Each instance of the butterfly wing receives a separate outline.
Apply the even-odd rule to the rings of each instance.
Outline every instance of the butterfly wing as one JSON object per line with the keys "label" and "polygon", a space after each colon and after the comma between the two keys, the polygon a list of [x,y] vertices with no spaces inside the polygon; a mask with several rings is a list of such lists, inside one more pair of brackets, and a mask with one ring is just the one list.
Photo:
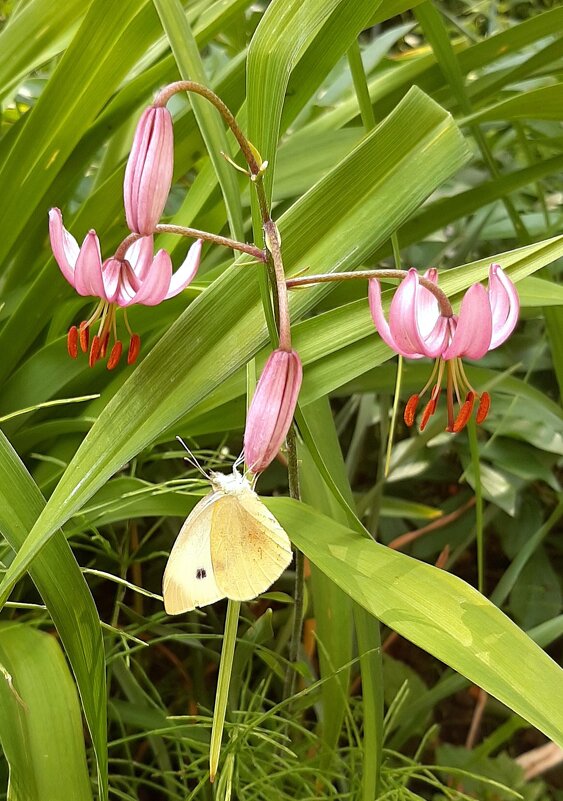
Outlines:
{"label": "butterfly wing", "polygon": [[241,484],[240,490],[219,498],[212,511],[211,556],[216,582],[223,595],[235,600],[249,600],[266,591],[290,563],[292,558],[291,546],[287,535],[278,522],[251,489]]}
{"label": "butterfly wing", "polygon": [[171,551],[165,570],[163,580],[163,596],[166,613],[174,615],[193,610],[197,607],[208,605],[224,597],[225,593],[220,590],[216,582],[210,548],[214,509],[221,495],[214,491],[201,500],[191,512],[182,527]]}

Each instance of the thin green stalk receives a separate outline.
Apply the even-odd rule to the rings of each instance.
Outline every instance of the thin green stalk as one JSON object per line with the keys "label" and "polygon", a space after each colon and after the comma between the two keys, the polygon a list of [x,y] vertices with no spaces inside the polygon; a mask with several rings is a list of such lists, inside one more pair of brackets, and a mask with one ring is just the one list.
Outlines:
{"label": "thin green stalk", "polygon": [[214,782],[217,772],[220,755],[223,732],[228,700],[230,681],[237,636],[239,615],[241,602],[230,600],[228,602],[218,678],[211,735],[209,760],[210,766],[210,781]]}
{"label": "thin green stalk", "polygon": [[[358,645],[362,683],[364,733],[363,744],[362,787],[362,801],[370,801],[379,796],[380,778],[384,731],[384,691],[380,628],[379,621],[368,614],[364,608],[354,603],[354,621]],[[364,126],[367,133],[376,125],[358,42],[356,41],[349,50],[348,57]],[[381,494],[374,499],[374,510],[371,523],[377,526],[383,483],[381,483]],[[380,448],[378,463],[378,478],[382,478],[384,471],[384,450]],[[398,242],[396,236],[392,241],[394,253],[398,253]]]}
{"label": "thin green stalk", "polygon": [[374,128],[376,123],[363,64],[359,43],[357,38],[347,52],[347,56],[357,98],[363,125],[367,132]]}
{"label": "thin green stalk", "polygon": [[[296,548],[295,555],[295,573],[293,619],[288,658],[291,665],[295,664],[298,658],[303,618],[304,594],[304,554]],[[296,436],[295,427],[291,426],[287,436],[289,493],[291,498],[300,499],[300,494]],[[291,667],[286,673],[284,681],[283,696],[285,698],[292,696],[295,690],[296,673]]]}
{"label": "thin green stalk", "polygon": [[484,583],[485,559],[484,552],[483,504],[481,479],[480,460],[476,422],[472,417],[467,426],[470,452],[474,478],[476,520],[477,565],[478,567],[478,589],[483,595],[485,590]]}

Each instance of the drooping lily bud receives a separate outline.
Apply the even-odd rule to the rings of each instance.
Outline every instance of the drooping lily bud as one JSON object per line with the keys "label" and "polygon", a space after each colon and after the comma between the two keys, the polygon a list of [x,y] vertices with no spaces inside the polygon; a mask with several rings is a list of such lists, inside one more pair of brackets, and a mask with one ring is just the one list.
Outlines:
{"label": "drooping lily bud", "polygon": [[171,187],[173,168],[173,126],[171,114],[165,107],[151,106],[144,111],[138,123],[126,169],[124,183],[124,201],[127,223],[131,231],[146,235],[152,234],[162,214]]}
{"label": "drooping lily bud", "polygon": [[278,349],[269,356],[256,388],[247,417],[244,439],[245,460],[250,470],[255,473],[261,473],[273,460],[279,451],[291,424],[302,380],[302,365],[297,352]]}

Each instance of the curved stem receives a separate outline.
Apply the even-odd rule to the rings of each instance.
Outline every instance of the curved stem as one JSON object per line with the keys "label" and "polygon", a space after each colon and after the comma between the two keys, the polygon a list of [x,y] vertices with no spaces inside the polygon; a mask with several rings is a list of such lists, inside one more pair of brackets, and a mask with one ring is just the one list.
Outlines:
{"label": "curved stem", "polygon": [[124,260],[126,252],[134,243],[140,239],[143,235],[136,233],[131,233],[122,241],[116,250],[113,257],[117,260]]}
{"label": "curved stem", "polygon": [[[384,279],[389,278],[403,280],[409,272],[403,270],[387,269],[377,269],[375,270],[365,270],[304,276],[287,279],[286,286],[288,290],[315,284],[357,279]],[[447,296],[437,285],[428,279],[419,276],[419,283],[431,292],[437,299],[440,309],[440,313],[445,317],[453,317],[453,309]]]}
{"label": "curved stem", "polygon": [[267,254],[262,250],[254,245],[239,242],[230,238],[214,234],[204,231],[187,227],[167,224],[157,224],[154,229],[155,233],[170,233],[197,239],[202,239],[218,245],[243,252],[252,256],[261,262],[267,262]]}
{"label": "curved stem", "polygon": [[261,167],[256,158],[255,152],[240,128],[233,114],[218,96],[211,90],[198,82],[181,80],[170,84],[162,89],[154,99],[153,106],[165,106],[172,95],[179,92],[193,92],[203,97],[215,106],[234,135],[246,160],[252,175],[260,175]]}
{"label": "curved stem", "polygon": [[[268,258],[266,252],[255,246],[239,242],[230,238],[221,236],[197,229],[174,225],[162,224],[157,224],[154,229],[154,233],[170,233],[195,239],[202,239],[218,245],[242,252],[252,256],[257,260],[264,263]],[[114,258],[119,260],[123,260],[129,247],[144,236],[138,233],[131,233],[124,239],[115,251]]]}

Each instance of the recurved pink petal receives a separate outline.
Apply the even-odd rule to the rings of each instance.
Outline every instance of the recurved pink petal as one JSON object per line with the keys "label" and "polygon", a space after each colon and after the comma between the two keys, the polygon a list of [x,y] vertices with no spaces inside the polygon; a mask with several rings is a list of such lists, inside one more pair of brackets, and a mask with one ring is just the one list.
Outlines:
{"label": "recurved pink petal", "polygon": [[[437,299],[430,291],[420,284],[417,293],[417,311],[418,327],[421,335],[424,340],[434,329],[436,323],[441,316]],[[430,268],[424,272],[424,278],[430,281],[434,284],[438,285],[438,271],[434,268]]]}
{"label": "recurved pink petal", "polygon": [[[421,335],[418,317],[418,306],[420,291],[419,277],[417,271],[411,268],[408,272],[406,278],[402,280],[392,300],[389,315],[389,328],[401,354],[409,358],[435,355],[427,350],[426,345]],[[438,320],[434,314],[432,321],[426,318],[423,322],[425,328],[430,332]],[[425,309],[428,314],[428,305],[425,303]]]}
{"label": "recurved pink petal", "polygon": [[518,293],[513,283],[498,264],[491,264],[489,272],[489,297],[492,315],[492,336],[489,349],[493,349],[499,346],[508,338],[514,329],[518,320],[520,306]]}
{"label": "recurved pink petal", "polygon": [[112,257],[104,262],[102,266],[102,276],[104,287],[104,295],[106,300],[111,303],[115,303],[120,292],[121,278],[121,274],[123,262]]}
{"label": "recurved pink petal", "polygon": [[102,277],[102,264],[100,247],[98,237],[92,229],[86,236],[82,245],[76,262],[76,266],[74,274],[74,285],[76,290],[80,295],[87,296],[94,296],[106,299],[104,283]]}
{"label": "recurved pink petal", "polygon": [[154,253],[154,237],[151,235],[142,237],[135,241],[127,250],[124,257],[128,261],[136,276],[143,282],[150,269],[153,261]]}
{"label": "recurved pink petal", "polygon": [[273,461],[282,446],[292,421],[302,380],[302,364],[296,351],[285,351],[277,348],[269,357],[256,388],[247,417],[244,438],[244,449],[245,459],[251,471],[259,474]]}
{"label": "recurved pink petal", "polygon": [[377,331],[386,344],[397,353],[401,352],[392,334],[388,323],[385,317],[382,305],[381,294],[381,287],[380,282],[376,279],[369,279],[368,293],[370,312]]}
{"label": "recurved pink petal", "polygon": [[52,208],[49,212],[49,228],[50,242],[54,257],[64,276],[69,283],[74,287],[74,272],[80,249],[74,237],[63,226],[61,211],[57,208]]}
{"label": "recurved pink petal", "polygon": [[455,331],[449,346],[442,355],[445,360],[457,357],[467,357],[473,359],[478,359],[483,357],[490,347],[492,332],[492,315],[487,290],[480,284],[473,284],[466,292],[462,301]]}
{"label": "recurved pink petal", "polygon": [[189,285],[197,273],[200,262],[203,240],[196,240],[189,250],[185,260],[179,268],[173,275],[171,279],[169,288],[165,298],[168,299],[178,294]]}
{"label": "recurved pink petal", "polygon": [[171,115],[165,107],[150,107],[143,112],[136,131],[132,148],[126,169],[124,183],[124,201],[127,223],[131,230],[147,235],[152,233],[162,214],[170,189],[173,170],[173,125]]}
{"label": "recurved pink petal", "polygon": [[159,304],[165,298],[169,288],[172,276],[172,265],[170,257],[166,250],[161,249],[156,254],[149,272],[136,295],[132,299],[131,303],[146,305],[150,306]]}

